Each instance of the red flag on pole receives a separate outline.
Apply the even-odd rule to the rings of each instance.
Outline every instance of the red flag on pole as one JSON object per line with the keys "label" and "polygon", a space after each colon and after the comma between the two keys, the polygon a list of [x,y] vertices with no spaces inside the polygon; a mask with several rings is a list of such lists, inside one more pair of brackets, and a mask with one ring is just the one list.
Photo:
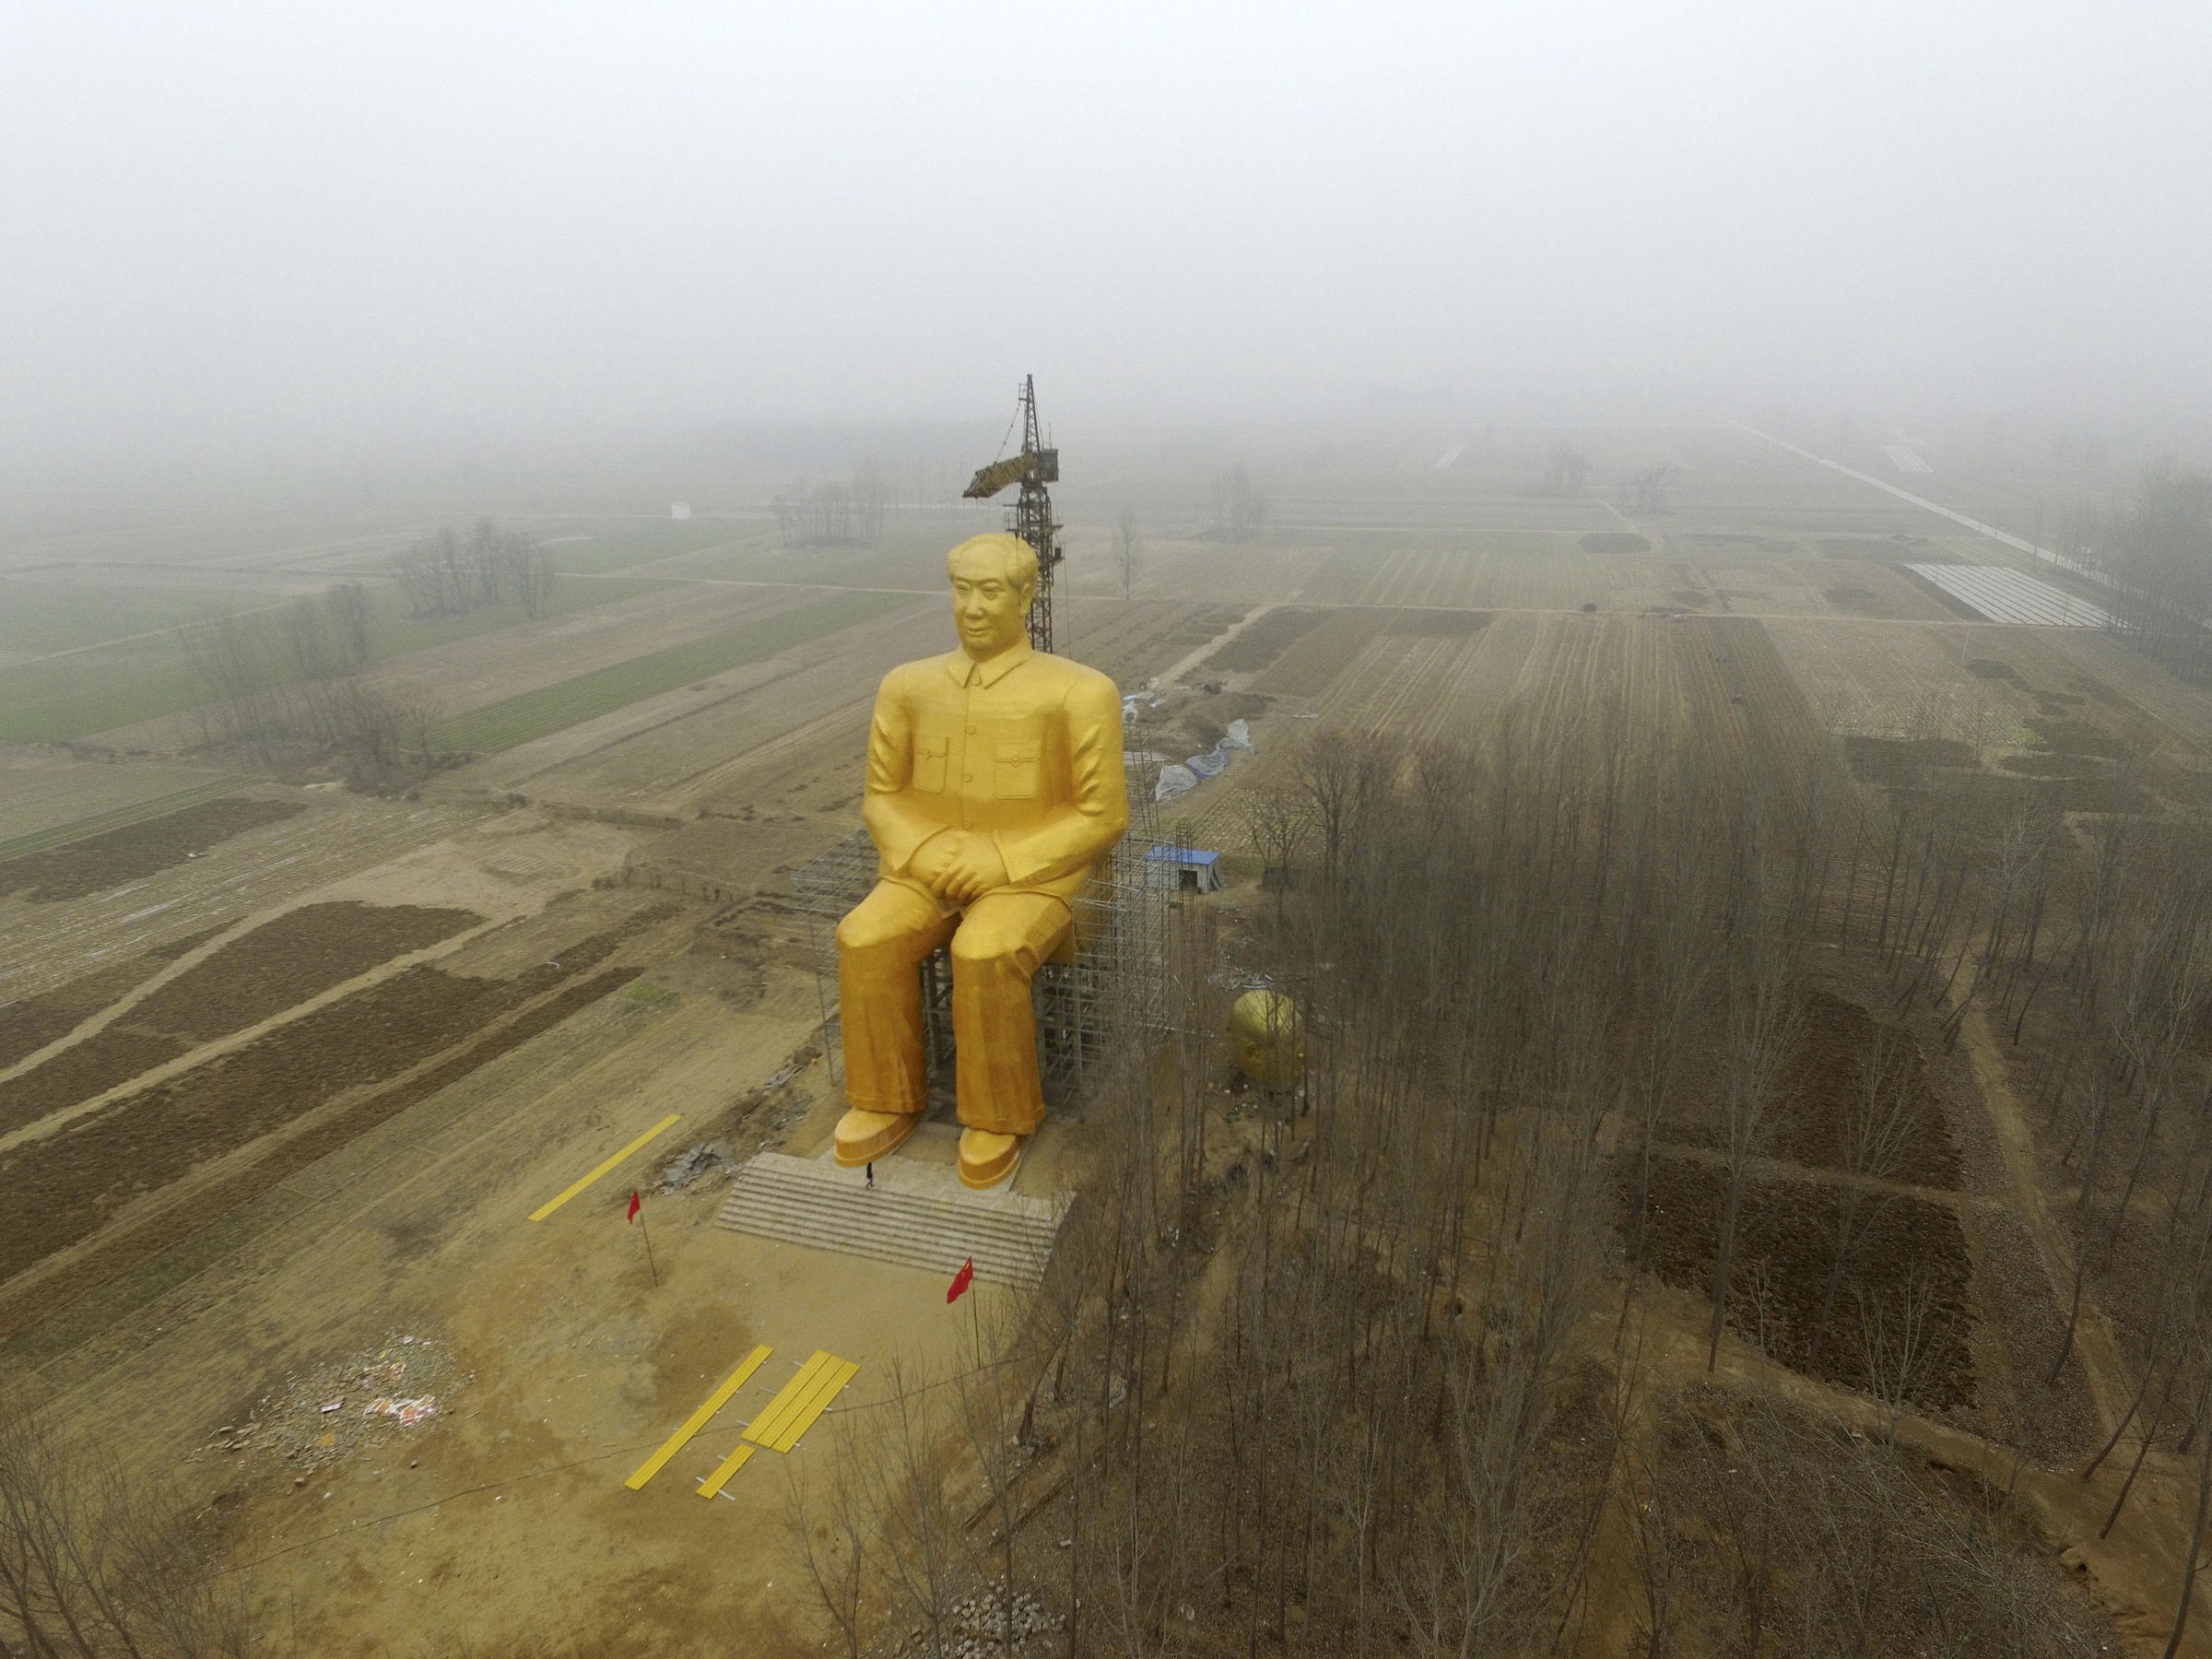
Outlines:
{"label": "red flag on pole", "polygon": [[639,1193],[633,1189],[626,1215],[626,1221],[634,1221],[641,1212],[641,1205]]}
{"label": "red flag on pole", "polygon": [[971,1286],[974,1276],[974,1262],[970,1256],[953,1278],[947,1294],[947,1304],[956,1300]]}

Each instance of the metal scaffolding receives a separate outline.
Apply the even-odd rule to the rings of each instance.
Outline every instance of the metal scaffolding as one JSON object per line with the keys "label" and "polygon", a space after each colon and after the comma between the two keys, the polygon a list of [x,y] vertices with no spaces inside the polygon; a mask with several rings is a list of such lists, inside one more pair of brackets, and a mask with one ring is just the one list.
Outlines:
{"label": "metal scaffolding", "polygon": [[[1089,1082],[1132,1043],[1147,1047],[1168,1026],[1163,991],[1162,927],[1166,894],[1147,885],[1146,857],[1154,845],[1151,767],[1131,766],[1132,828],[1074,903],[1072,947],[1041,967],[1031,987],[1037,1013],[1040,1065],[1046,1103],[1058,1112],[1079,1116]],[[835,930],[839,920],[865,896],[877,878],[877,852],[863,829],[793,873],[794,901],[807,924],[823,1017],[824,1043],[833,1086],[842,1088],[841,1031],[839,1024]],[[948,952],[941,947],[923,962],[921,971],[933,1109],[951,1101],[953,1043],[950,1013],[951,969]]]}

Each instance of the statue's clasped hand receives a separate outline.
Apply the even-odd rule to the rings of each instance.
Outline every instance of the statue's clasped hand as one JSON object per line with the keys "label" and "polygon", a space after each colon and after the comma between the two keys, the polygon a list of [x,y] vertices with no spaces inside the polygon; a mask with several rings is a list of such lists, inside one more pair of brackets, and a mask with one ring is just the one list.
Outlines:
{"label": "statue's clasped hand", "polygon": [[1008,870],[994,839],[988,833],[946,830],[931,837],[914,854],[910,870],[943,901],[964,906],[1010,881]]}

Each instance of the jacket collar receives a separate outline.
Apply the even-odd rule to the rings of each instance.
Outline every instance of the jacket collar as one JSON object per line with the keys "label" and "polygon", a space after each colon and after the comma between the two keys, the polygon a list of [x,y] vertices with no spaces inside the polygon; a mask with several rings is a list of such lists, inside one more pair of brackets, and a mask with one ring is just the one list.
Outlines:
{"label": "jacket collar", "polygon": [[977,664],[963,649],[951,653],[945,659],[948,674],[956,685],[965,687],[970,684],[971,671],[975,683],[988,689],[1036,653],[1025,639],[986,663]]}

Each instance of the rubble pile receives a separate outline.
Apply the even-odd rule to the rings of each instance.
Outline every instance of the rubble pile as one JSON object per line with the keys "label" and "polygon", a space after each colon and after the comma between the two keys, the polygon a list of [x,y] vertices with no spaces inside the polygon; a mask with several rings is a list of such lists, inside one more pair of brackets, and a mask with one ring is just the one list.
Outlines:
{"label": "rubble pile", "polygon": [[[1030,1646],[1032,1638],[1041,1638],[1059,1631],[1065,1620],[1051,1614],[1038,1597],[1018,1590],[1009,1598],[996,1589],[982,1589],[959,1599],[948,1610],[948,1630],[940,1647],[933,1644],[926,1630],[914,1630],[898,1651],[907,1659],[990,1659],[990,1655],[1043,1651]],[[1007,1624],[1011,1624],[1011,1642],[1007,1641]]]}
{"label": "rubble pile", "polygon": [[453,1394],[474,1376],[455,1373],[450,1349],[443,1343],[409,1334],[394,1334],[376,1347],[333,1364],[293,1374],[260,1400],[241,1422],[220,1425],[196,1456],[211,1453],[259,1454],[281,1462],[297,1472],[296,1481],[363,1448],[384,1444],[420,1427],[447,1408]]}
{"label": "rubble pile", "polygon": [[677,1156],[663,1168],[653,1185],[653,1190],[660,1194],[672,1194],[687,1189],[701,1179],[718,1171],[727,1178],[734,1150],[726,1140],[699,1143]]}

